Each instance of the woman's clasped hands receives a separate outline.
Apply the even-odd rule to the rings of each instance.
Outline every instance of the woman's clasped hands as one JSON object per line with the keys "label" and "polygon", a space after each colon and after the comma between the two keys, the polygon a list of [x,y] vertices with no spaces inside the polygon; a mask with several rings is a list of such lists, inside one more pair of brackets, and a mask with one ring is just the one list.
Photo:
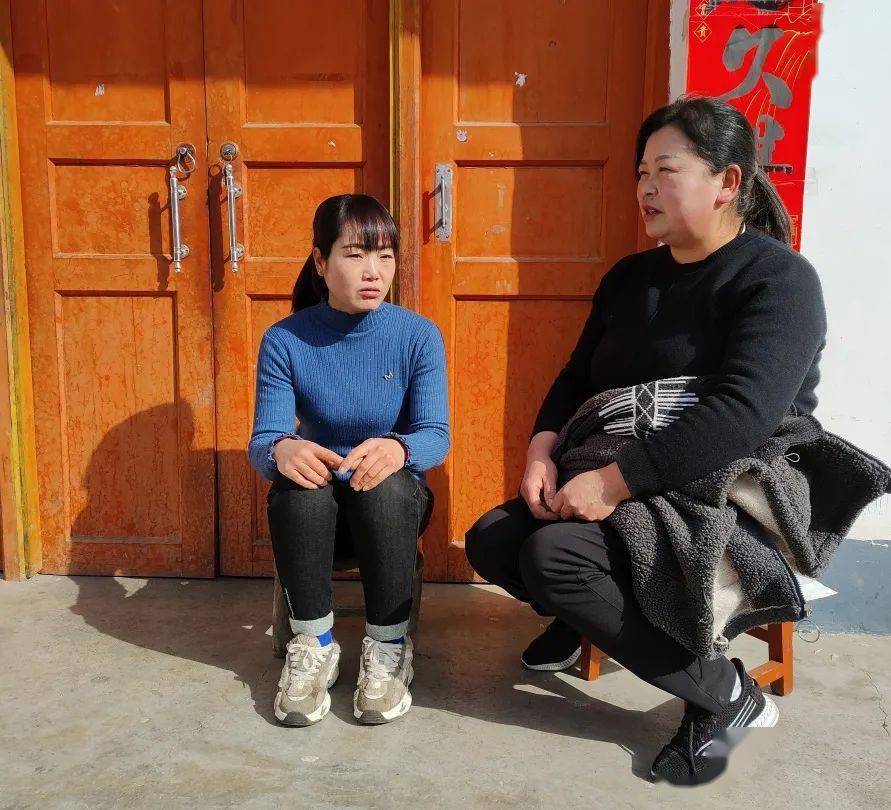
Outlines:
{"label": "woman's clasped hands", "polygon": [[607,519],[622,501],[629,499],[631,495],[617,464],[613,463],[600,469],[582,473],[572,479],[558,491],[557,486],[557,469],[550,455],[557,437],[554,432],[542,432],[533,437],[527,453],[527,466],[520,489],[520,493],[534,516],[541,520],[580,520],[592,522]]}
{"label": "woman's clasped hands", "polygon": [[287,437],[277,442],[273,450],[273,455],[279,472],[305,489],[318,489],[330,483],[336,471],[338,477],[345,478],[350,472],[349,485],[355,491],[369,491],[406,464],[406,451],[399,441],[389,438],[374,438],[366,440],[353,449],[345,458],[336,453],[311,441]]}

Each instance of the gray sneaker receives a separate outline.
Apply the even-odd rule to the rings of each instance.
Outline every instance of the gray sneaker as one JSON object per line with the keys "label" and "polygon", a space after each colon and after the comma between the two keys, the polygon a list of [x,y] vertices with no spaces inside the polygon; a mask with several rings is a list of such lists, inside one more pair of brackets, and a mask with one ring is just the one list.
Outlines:
{"label": "gray sneaker", "polygon": [[358,684],[354,697],[354,715],[361,724],[380,724],[389,722],[407,713],[412,701],[408,688],[413,677],[412,661],[413,657],[413,643],[407,635],[403,644],[395,644],[376,641],[366,636],[363,643]]}
{"label": "gray sneaker", "polygon": [[340,646],[335,642],[323,648],[316,637],[299,634],[287,644],[287,653],[274,705],[275,716],[282,725],[301,727],[311,725],[322,719],[329,712],[331,700],[328,690],[336,681],[339,673]]}

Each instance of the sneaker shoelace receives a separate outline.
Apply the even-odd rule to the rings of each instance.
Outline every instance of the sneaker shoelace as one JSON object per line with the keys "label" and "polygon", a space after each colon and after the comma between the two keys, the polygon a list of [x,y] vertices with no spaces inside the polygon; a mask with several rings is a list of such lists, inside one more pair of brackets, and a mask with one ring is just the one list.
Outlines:
{"label": "sneaker shoelace", "polygon": [[697,707],[691,707],[684,714],[679,730],[672,739],[670,744],[680,751],[688,762],[692,775],[698,776],[696,749],[702,736],[707,735],[709,722],[712,715],[705,710]]}
{"label": "sneaker shoelace", "polygon": [[402,653],[403,645],[376,641],[367,637],[363,644],[363,663],[366,676],[370,679],[381,682],[391,679],[399,667]]}
{"label": "sneaker shoelace", "polygon": [[318,674],[326,658],[326,653],[324,649],[301,644],[295,644],[288,647],[288,656],[289,692],[297,691],[291,687],[298,687],[303,684],[312,681]]}

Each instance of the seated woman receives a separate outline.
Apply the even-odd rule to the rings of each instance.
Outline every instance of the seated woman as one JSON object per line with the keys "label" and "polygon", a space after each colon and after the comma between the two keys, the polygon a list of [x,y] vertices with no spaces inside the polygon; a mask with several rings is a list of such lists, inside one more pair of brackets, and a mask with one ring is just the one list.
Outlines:
{"label": "seated woman", "polygon": [[423,473],[442,462],[450,445],[444,347],[439,330],[428,319],[384,301],[394,277],[399,236],[388,211],[371,196],[351,194],[328,198],[316,209],[313,225],[313,249],[294,287],[293,313],[266,330],[259,352],[254,423],[248,451],[252,466],[273,482],[268,498],[268,517],[276,567],[287,603],[293,632],[274,705],[275,716],[286,726],[305,726],[320,721],[330,710],[329,690],[337,678],[340,648],[332,636],[333,622],[331,581],[337,522],[345,522],[359,560],[367,618],[353,711],[360,723],[383,723],[405,714],[411,707],[412,643],[407,634],[419,530],[430,500]]}
{"label": "seated woman", "polygon": [[[523,654],[523,664],[534,669],[562,669],[576,662],[581,634],[636,675],[689,704],[679,731],[655,760],[652,774],[676,783],[696,783],[717,773],[706,760],[719,747],[711,744],[730,727],[773,726],[778,720],[777,708],[748,675],[739,659],[697,657],[645,618],[632,590],[627,549],[604,522],[623,500],[671,491],[752,452],[771,436],[793,405],[800,414],[813,411],[826,323],[819,278],[810,264],[790,247],[790,221],[783,204],[757,162],[754,132],[741,113],[722,101],[685,97],[649,115],[637,136],[638,203],[648,236],[662,243],[659,247],[623,258],[603,277],[577,346],[542,403],[528,451],[521,496],[483,515],[468,533],[466,551],[477,573],[556,620]],[[556,492],[557,470],[550,456],[559,432],[585,400],[600,392],[682,375],[713,377],[715,386],[669,424],[620,450],[615,463],[578,475]]]}

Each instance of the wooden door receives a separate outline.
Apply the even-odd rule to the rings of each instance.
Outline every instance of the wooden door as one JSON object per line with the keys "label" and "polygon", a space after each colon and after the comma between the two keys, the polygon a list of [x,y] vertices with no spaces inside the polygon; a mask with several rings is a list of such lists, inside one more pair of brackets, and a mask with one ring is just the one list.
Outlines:
{"label": "wooden door", "polygon": [[[667,96],[667,3],[659,0],[429,0],[422,4],[421,178],[425,191],[425,227],[421,273],[421,310],[439,323],[449,358],[453,446],[447,465],[431,477],[437,493],[437,510],[425,540],[425,553],[432,576],[456,581],[473,578],[464,553],[464,533],[481,513],[517,493],[532,425],[541,400],[577,338],[598,281],[615,260],[637,248],[638,230],[634,173],[634,135],[648,105]],[[453,230],[443,241],[434,235],[435,173],[437,163],[452,168]],[[666,81],[653,97],[654,76]]]}
{"label": "wooden door", "polygon": [[[265,511],[266,482],[249,467],[245,450],[251,431],[257,351],[265,327],[289,313],[292,286],[311,248],[311,222],[316,205],[331,194],[362,191],[389,202],[389,127],[388,0],[344,0],[334,3],[298,0],[205,0],[204,35],[206,54],[209,160],[217,164],[211,175],[211,230],[222,238],[213,248],[213,273],[218,439],[218,480],[221,574],[266,576],[273,568]],[[225,192],[220,182],[220,148],[229,141],[239,150],[230,165],[243,193],[236,199],[236,241],[244,246],[244,256],[236,273],[231,264]]]}
{"label": "wooden door", "polygon": [[[13,0],[12,12],[31,336],[44,572],[203,576],[214,575],[214,401],[204,152],[205,132],[201,0],[125,3],[109,0]],[[189,193],[180,203],[182,235],[191,251],[180,273],[172,273],[168,165],[181,142],[198,147],[196,170],[184,183]]]}

